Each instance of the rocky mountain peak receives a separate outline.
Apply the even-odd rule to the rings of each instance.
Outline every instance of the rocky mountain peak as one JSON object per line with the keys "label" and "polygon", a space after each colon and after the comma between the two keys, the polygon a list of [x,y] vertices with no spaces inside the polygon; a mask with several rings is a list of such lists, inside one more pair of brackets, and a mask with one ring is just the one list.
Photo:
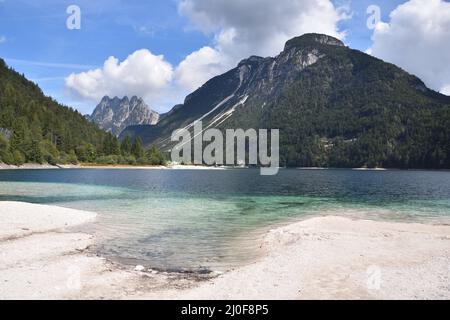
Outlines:
{"label": "rocky mountain peak", "polygon": [[286,51],[296,47],[302,48],[303,47],[308,47],[322,45],[345,47],[345,44],[340,40],[331,36],[325,35],[323,34],[309,33],[292,39],[286,42],[284,51]]}
{"label": "rocky mountain peak", "polygon": [[97,124],[104,130],[112,132],[115,135],[119,135],[127,126],[138,125],[154,125],[158,123],[159,119],[159,114],[156,112],[151,110],[141,97],[133,96],[130,100],[128,96],[121,98],[117,97],[111,98],[109,96],[105,96],[97,106],[92,115],[88,118],[92,121]]}
{"label": "rocky mountain peak", "polygon": [[257,64],[263,61],[265,58],[258,56],[252,56],[246,59],[243,59],[238,65],[238,67],[240,67],[244,65],[250,65]]}
{"label": "rocky mountain peak", "polygon": [[132,98],[130,100],[131,103],[144,103],[143,99],[139,97],[135,96],[132,96]]}

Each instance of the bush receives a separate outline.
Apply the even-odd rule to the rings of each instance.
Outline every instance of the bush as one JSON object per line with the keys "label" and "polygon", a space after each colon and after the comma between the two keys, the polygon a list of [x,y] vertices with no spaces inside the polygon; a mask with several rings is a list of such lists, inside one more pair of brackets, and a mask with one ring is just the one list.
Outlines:
{"label": "bush", "polygon": [[136,164],[141,165],[147,165],[149,164],[147,159],[144,157],[140,157],[142,158],[137,159]]}
{"label": "bush", "polygon": [[43,157],[45,162],[49,164],[54,166],[58,164],[58,157],[54,157],[53,155],[49,154],[45,154]]}
{"label": "bush", "polygon": [[96,161],[98,164],[111,165],[115,165],[119,164],[119,157],[115,155],[111,155],[107,156],[104,156],[98,157]]}
{"label": "bush", "polygon": [[13,153],[13,164],[17,166],[20,166],[24,164],[26,159],[25,160],[25,155],[21,152],[17,150],[16,149]]}
{"label": "bush", "polygon": [[14,164],[14,157],[12,153],[8,150],[0,150],[0,162],[2,162],[8,164]]}
{"label": "bush", "polygon": [[6,151],[8,149],[9,145],[9,143],[7,139],[2,136],[4,135],[0,134],[0,152],[2,151]]}
{"label": "bush", "polygon": [[66,155],[65,162],[67,164],[74,164],[74,165],[78,164],[78,160],[76,155],[74,151],[72,150]]}
{"label": "bush", "polygon": [[54,165],[58,164],[60,155],[55,145],[53,144],[48,140],[44,140],[40,142],[40,146],[42,153],[42,157],[44,161],[52,165]]}
{"label": "bush", "polygon": [[32,140],[32,141],[29,147],[25,152],[26,156],[25,157],[27,162],[37,163],[42,164],[44,160],[43,157],[43,153],[40,144],[41,143],[37,140]]}
{"label": "bush", "polygon": [[123,163],[121,164],[130,165],[135,165],[137,163],[136,158],[132,155],[128,156],[123,157]]}
{"label": "bush", "polygon": [[146,153],[145,158],[146,156],[146,163],[150,165],[164,165],[166,164],[166,160],[163,154],[153,145]]}
{"label": "bush", "polygon": [[60,152],[58,159],[58,161],[56,161],[60,164],[64,164],[63,165],[67,164],[67,155],[64,151]]}
{"label": "bush", "polygon": [[76,150],[76,154],[78,159],[83,162],[94,162],[96,158],[97,154],[95,148],[92,144],[84,143],[82,143]]}

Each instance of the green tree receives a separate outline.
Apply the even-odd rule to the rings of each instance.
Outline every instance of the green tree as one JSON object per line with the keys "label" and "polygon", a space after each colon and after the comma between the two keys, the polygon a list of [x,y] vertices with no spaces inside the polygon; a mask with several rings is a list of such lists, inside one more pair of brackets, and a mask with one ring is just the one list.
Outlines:
{"label": "green tree", "polygon": [[131,149],[131,153],[137,158],[135,159],[139,159],[143,158],[145,153],[144,152],[142,141],[140,137],[136,137],[134,141]]}
{"label": "green tree", "polygon": [[90,143],[82,142],[76,149],[76,154],[79,161],[84,162],[94,162],[97,156],[95,147],[91,144]]}
{"label": "green tree", "polygon": [[12,135],[10,143],[10,146],[13,151],[18,150],[22,152],[23,153],[25,153],[27,149],[28,149],[30,144],[29,133],[29,129],[27,123],[27,121],[25,117],[19,117],[14,123],[12,129]]}
{"label": "green tree", "polygon": [[19,166],[20,166],[24,164],[26,159],[25,160],[25,155],[21,152],[19,150],[15,150],[12,155],[13,155],[13,164]]}
{"label": "green tree", "polygon": [[120,155],[120,145],[119,140],[115,136],[110,133],[108,133],[105,137],[103,143],[103,154],[106,155]]}
{"label": "green tree", "polygon": [[8,149],[9,147],[9,143],[7,139],[1,134],[0,135],[0,151],[3,151]]}
{"label": "green tree", "polygon": [[78,164],[78,160],[74,150],[71,150],[67,155],[66,161],[67,163],[74,164],[74,165]]}
{"label": "green tree", "polygon": [[2,162],[8,164],[12,164],[14,161],[13,156],[10,151],[9,144],[8,140],[0,134],[0,162]]}
{"label": "green tree", "polygon": [[126,135],[121,144],[121,152],[123,156],[127,156],[131,154],[131,149],[132,147],[130,137],[127,135]]}
{"label": "green tree", "polygon": [[146,160],[148,164],[153,165],[164,165],[165,163],[165,159],[163,154],[159,151],[155,145],[152,145],[148,151],[147,149],[146,156]]}
{"label": "green tree", "polygon": [[57,164],[59,160],[58,160],[60,155],[58,150],[56,146],[51,141],[47,140],[42,140],[40,143],[40,147],[42,152],[43,160],[48,163],[52,165],[56,165]]}
{"label": "green tree", "polygon": [[41,149],[40,142],[39,140],[35,140],[33,139],[31,143],[26,156],[26,160],[29,162],[36,163],[42,163],[43,161],[43,154]]}

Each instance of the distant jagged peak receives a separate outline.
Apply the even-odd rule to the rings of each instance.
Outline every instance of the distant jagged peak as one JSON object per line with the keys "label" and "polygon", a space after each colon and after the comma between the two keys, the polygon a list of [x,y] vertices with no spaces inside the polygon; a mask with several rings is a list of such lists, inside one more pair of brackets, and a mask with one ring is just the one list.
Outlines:
{"label": "distant jagged peak", "polygon": [[95,109],[89,119],[99,125],[99,127],[107,131],[111,131],[114,135],[119,135],[121,131],[128,126],[144,124],[147,125],[155,125],[159,120],[159,114],[151,109],[145,102],[143,98],[133,95],[130,100],[128,95],[123,96],[122,98],[115,96],[112,98],[107,95],[105,95]]}
{"label": "distant jagged peak", "polygon": [[[121,98],[117,96],[111,97],[109,95],[105,95],[101,100],[101,102],[119,101],[130,101],[129,97],[126,95]],[[138,98],[135,96],[133,96],[133,98]]]}

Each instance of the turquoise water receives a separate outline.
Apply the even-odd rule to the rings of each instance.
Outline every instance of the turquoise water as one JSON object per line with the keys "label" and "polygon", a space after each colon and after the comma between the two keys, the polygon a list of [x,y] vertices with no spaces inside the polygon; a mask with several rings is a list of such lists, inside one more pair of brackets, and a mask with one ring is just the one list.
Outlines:
{"label": "turquoise water", "polygon": [[435,223],[450,221],[450,172],[416,171],[290,170],[281,170],[277,176],[265,177],[259,175],[259,170],[61,170],[0,171],[0,200],[25,201],[93,211],[100,214],[95,224],[83,227],[82,231],[93,232],[99,241],[93,250],[106,257],[132,264],[144,264],[149,267],[176,271],[183,270],[226,269],[254,259],[258,253],[258,240],[267,228],[313,215],[335,214],[374,219],[402,221],[424,221]]}

